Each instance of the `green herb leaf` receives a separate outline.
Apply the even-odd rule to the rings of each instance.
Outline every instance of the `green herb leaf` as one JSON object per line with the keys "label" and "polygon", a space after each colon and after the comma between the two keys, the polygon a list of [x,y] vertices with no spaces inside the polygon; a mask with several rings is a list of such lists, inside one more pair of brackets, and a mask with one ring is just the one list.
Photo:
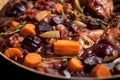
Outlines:
{"label": "green herb leaf", "polygon": [[95,18],[96,21],[103,25],[107,25],[108,24],[104,21],[98,18]]}
{"label": "green herb leaf", "polygon": [[55,57],[47,58],[42,58],[43,61],[50,59],[59,59],[63,61],[67,61],[67,60],[72,58],[75,57],[79,59],[84,59],[82,57],[78,56],[63,56],[59,57]]}
{"label": "green herb leaf", "polygon": [[12,28],[14,27],[12,27],[7,30],[5,31],[7,32],[2,32],[1,31],[0,36],[5,36],[10,35],[15,33],[20,32],[20,30],[26,23],[26,21],[22,22],[18,25],[19,26]]}

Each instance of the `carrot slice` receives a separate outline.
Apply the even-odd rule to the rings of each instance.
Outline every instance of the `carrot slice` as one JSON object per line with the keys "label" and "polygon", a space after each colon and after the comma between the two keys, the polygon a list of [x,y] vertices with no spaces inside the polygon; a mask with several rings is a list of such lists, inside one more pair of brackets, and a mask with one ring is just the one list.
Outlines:
{"label": "carrot slice", "polygon": [[33,9],[31,8],[29,8],[25,10],[24,13],[29,14],[27,13],[32,13]]}
{"label": "carrot slice", "polygon": [[49,16],[53,17],[51,16],[57,16],[57,14],[50,14]]}
{"label": "carrot slice", "polygon": [[[32,34],[36,34],[35,27],[37,27],[33,24],[28,24],[30,23],[26,24],[27,25],[23,26],[23,28],[21,28],[21,33],[20,31],[21,36],[24,36],[31,33]],[[16,27],[21,23],[14,21],[12,21],[11,24],[12,27]]]}
{"label": "carrot slice", "polygon": [[11,24],[12,27],[16,27],[21,23],[14,21],[12,21]]}
{"label": "carrot slice", "polygon": [[30,53],[26,55],[24,60],[23,63],[25,65],[32,68],[33,67],[34,67],[39,63],[43,60],[42,59],[41,56],[37,53]]}
{"label": "carrot slice", "polygon": [[4,53],[7,57],[11,58],[18,57],[22,57],[22,53],[23,55],[22,51],[19,50],[21,49],[15,48],[9,48],[7,49],[6,49]]}
{"label": "carrot slice", "polygon": [[78,41],[66,40],[56,40],[58,41],[54,42],[54,52],[55,54],[64,55],[75,55],[79,54],[80,50],[80,45]]}
{"label": "carrot slice", "polygon": [[59,12],[62,10],[63,10],[63,5],[61,3],[57,3],[56,2],[55,7],[58,13]]}
{"label": "carrot slice", "polygon": [[26,24],[22,29],[21,27],[21,32],[19,33],[23,36],[27,36],[26,35],[31,33],[32,34],[36,34],[35,29],[36,26],[33,24]]}
{"label": "carrot slice", "polygon": [[84,66],[83,66],[81,61],[79,59],[75,58],[71,58],[69,62],[68,63],[68,70],[73,72],[78,71],[79,71],[83,70]]}
{"label": "carrot slice", "polygon": [[110,77],[111,75],[111,73],[109,69],[105,66],[101,64],[97,64],[92,70],[90,73],[90,76],[95,77]]}

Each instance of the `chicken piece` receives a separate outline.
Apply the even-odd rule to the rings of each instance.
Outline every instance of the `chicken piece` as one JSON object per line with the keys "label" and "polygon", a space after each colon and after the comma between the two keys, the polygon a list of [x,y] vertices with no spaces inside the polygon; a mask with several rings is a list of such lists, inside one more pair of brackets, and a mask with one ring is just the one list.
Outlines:
{"label": "chicken piece", "polygon": [[119,40],[120,40],[119,36],[120,34],[120,30],[117,28],[112,28],[107,31],[107,34],[106,38],[109,43],[115,47],[120,49],[120,44]]}
{"label": "chicken piece", "polygon": [[80,2],[81,4],[87,6],[85,7],[89,8],[89,12],[90,10],[95,16],[105,20],[106,22],[110,17],[110,16],[113,11],[113,1],[111,0],[80,0]]}
{"label": "chicken piece", "polygon": [[81,29],[77,32],[80,36],[83,35],[88,36],[88,37],[94,41],[95,41],[101,37],[104,31],[101,29],[91,30],[85,29]]}

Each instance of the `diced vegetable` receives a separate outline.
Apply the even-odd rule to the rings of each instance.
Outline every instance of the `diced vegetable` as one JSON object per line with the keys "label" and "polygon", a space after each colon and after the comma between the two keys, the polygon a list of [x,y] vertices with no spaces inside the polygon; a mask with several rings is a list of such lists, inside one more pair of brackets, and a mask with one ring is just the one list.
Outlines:
{"label": "diced vegetable", "polygon": [[22,29],[21,27],[21,32],[19,33],[23,36],[26,36],[28,34],[36,34],[35,29],[36,26],[33,24],[26,24]]}
{"label": "diced vegetable", "polygon": [[11,24],[12,27],[16,27],[21,23],[14,21],[12,21]]}
{"label": "diced vegetable", "polygon": [[35,19],[38,21],[40,21],[50,14],[51,12],[47,10],[44,10],[39,12],[35,15]]}
{"label": "diced vegetable", "polygon": [[81,46],[78,41],[66,40],[56,40],[58,41],[54,42],[54,52],[55,54],[64,55],[75,55],[79,54]]}
{"label": "diced vegetable", "polygon": [[42,57],[37,53],[30,53],[26,55],[25,58],[23,62],[24,65],[30,67],[34,67],[39,63],[42,61]]}
{"label": "diced vegetable", "polygon": [[61,3],[57,3],[56,2],[55,7],[57,11],[57,12],[61,12],[63,9],[63,5]]}
{"label": "diced vegetable", "polygon": [[19,42],[23,42],[24,38],[25,37],[18,37],[18,40]]}
{"label": "diced vegetable", "polygon": [[111,72],[110,71],[107,67],[102,64],[97,64],[92,70],[90,73],[90,76],[93,77],[110,77],[111,76]]}
{"label": "diced vegetable", "polygon": [[78,21],[79,20],[74,20],[73,23],[77,25],[77,26],[81,28],[85,28],[87,25],[82,22]]}
{"label": "diced vegetable", "polygon": [[79,71],[83,70],[84,68],[84,66],[83,66],[81,61],[79,59],[75,58],[71,58],[69,62],[68,63],[68,70],[72,72]]}
{"label": "diced vegetable", "polygon": [[29,8],[24,11],[25,14],[32,13],[33,8],[32,10],[32,8]]}
{"label": "diced vegetable", "polygon": [[21,50],[17,48],[9,48],[7,49],[6,49],[4,53],[7,57],[12,58],[18,57],[22,57],[22,53],[23,54]]}
{"label": "diced vegetable", "polygon": [[43,33],[42,34],[41,32],[40,37],[47,38],[60,38],[60,32],[58,31],[48,31]]}

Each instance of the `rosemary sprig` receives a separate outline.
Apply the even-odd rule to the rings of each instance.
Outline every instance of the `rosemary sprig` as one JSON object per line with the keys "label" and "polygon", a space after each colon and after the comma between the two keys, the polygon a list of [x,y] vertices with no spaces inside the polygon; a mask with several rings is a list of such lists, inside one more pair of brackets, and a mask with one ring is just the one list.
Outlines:
{"label": "rosemary sprig", "polygon": [[103,25],[106,25],[109,24],[104,21],[98,18],[94,18],[95,20]]}
{"label": "rosemary sprig", "polygon": [[63,61],[66,61],[71,58],[75,57],[79,59],[84,59],[82,57],[78,56],[63,56],[59,57],[55,57],[45,58],[43,57],[42,59],[43,61],[51,59],[59,59]]}
{"label": "rosemary sprig", "polygon": [[12,27],[5,31],[6,32],[2,32],[1,31],[0,36],[5,36],[10,35],[15,33],[20,32],[20,30],[26,23],[26,21],[23,22],[22,22],[16,27]]}

